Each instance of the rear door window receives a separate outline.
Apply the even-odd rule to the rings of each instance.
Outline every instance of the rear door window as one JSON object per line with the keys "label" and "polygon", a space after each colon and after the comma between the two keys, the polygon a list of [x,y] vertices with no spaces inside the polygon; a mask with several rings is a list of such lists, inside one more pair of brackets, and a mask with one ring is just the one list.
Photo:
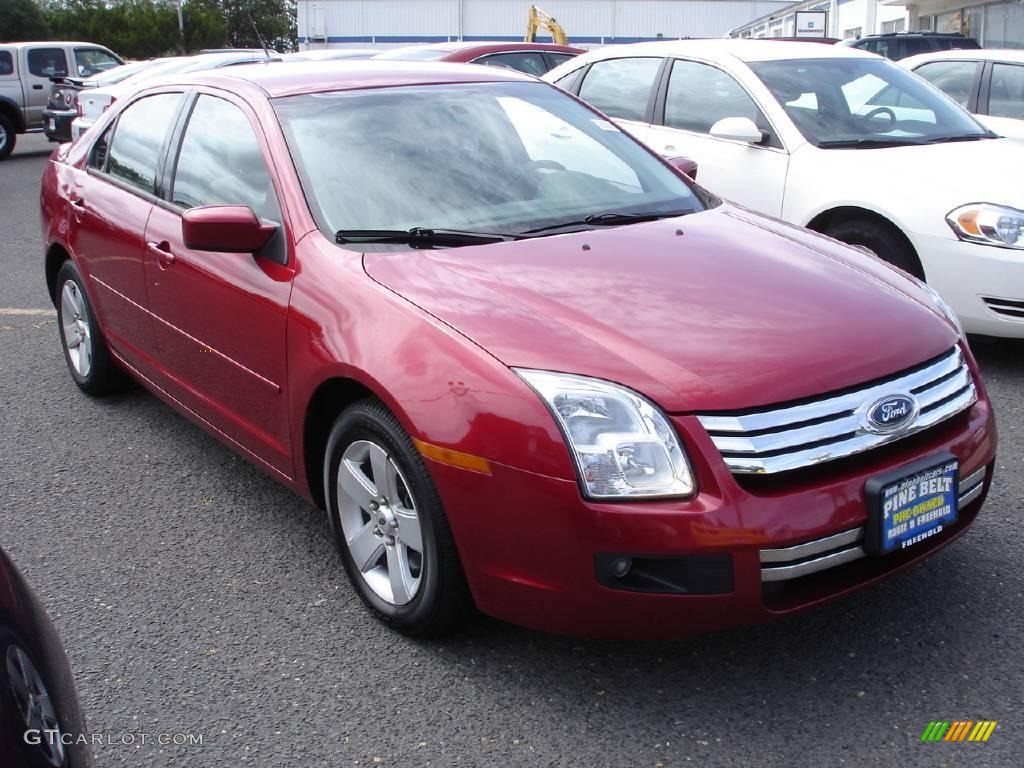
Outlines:
{"label": "rear door window", "polygon": [[579,90],[579,97],[612,117],[643,122],[652,90],[662,63],[662,58],[625,58],[598,61],[591,66]]}
{"label": "rear door window", "polygon": [[8,51],[0,51],[0,76],[13,75],[13,55]]}
{"label": "rear door window", "polygon": [[130,105],[118,117],[107,155],[107,173],[148,194],[155,194],[157,172],[164,144],[175,118],[182,97],[181,93],[166,93],[143,98]]}
{"label": "rear door window", "polygon": [[66,77],[68,73],[67,57],[64,50],[59,48],[36,48],[28,51],[27,57],[28,67],[31,74],[40,77],[48,78],[53,77]]}

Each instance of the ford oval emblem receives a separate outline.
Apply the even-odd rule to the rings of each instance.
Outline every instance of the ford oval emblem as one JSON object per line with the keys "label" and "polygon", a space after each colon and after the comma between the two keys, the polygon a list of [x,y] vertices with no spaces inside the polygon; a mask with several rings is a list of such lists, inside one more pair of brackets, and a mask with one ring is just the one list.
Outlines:
{"label": "ford oval emblem", "polygon": [[870,431],[882,433],[894,432],[912,423],[917,417],[919,413],[919,404],[913,396],[908,394],[892,394],[879,399],[867,407],[864,413],[864,426]]}

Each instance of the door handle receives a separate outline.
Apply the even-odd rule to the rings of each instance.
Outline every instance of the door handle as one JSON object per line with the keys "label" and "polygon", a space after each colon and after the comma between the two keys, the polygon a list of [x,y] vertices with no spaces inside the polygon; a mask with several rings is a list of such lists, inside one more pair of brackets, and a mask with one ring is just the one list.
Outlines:
{"label": "door handle", "polygon": [[32,87],[33,90],[43,90],[43,85],[39,84],[33,84]]}
{"label": "door handle", "polygon": [[86,212],[85,203],[83,199],[74,193],[68,195],[68,200],[73,212],[74,217],[78,223],[81,223]]}
{"label": "door handle", "polygon": [[174,263],[175,259],[174,255],[170,250],[170,245],[166,240],[159,243],[147,242],[147,249],[150,254],[155,257],[159,265],[162,269],[166,269]]}

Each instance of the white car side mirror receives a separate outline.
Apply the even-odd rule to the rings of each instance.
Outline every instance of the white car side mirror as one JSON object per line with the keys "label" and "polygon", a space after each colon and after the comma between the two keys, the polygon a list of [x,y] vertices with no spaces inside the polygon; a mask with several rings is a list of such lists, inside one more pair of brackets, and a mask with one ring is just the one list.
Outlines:
{"label": "white car side mirror", "polygon": [[762,132],[749,117],[728,117],[720,120],[711,126],[709,133],[713,137],[755,144],[760,143],[764,137]]}

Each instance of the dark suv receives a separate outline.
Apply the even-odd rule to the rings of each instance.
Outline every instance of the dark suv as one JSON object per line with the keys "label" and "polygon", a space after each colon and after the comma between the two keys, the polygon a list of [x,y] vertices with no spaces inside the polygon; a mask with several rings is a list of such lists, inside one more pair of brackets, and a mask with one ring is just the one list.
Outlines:
{"label": "dark suv", "polygon": [[924,53],[954,49],[977,49],[981,47],[975,39],[957,33],[917,32],[902,32],[871,35],[843,44],[872,52],[893,60],[899,60],[909,56]]}

